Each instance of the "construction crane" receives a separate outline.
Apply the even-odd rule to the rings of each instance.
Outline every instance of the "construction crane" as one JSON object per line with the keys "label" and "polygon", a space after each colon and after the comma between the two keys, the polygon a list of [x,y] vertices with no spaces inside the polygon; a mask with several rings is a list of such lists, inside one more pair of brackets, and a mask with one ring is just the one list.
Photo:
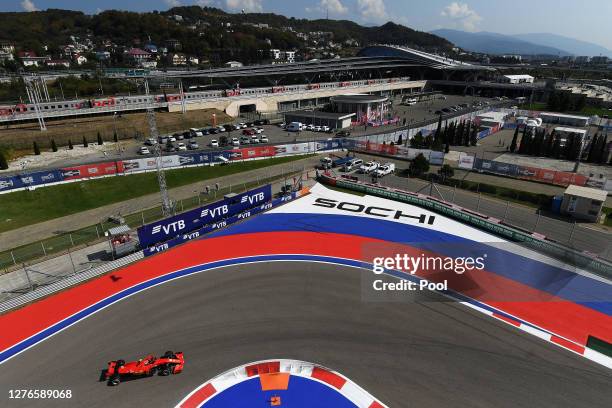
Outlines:
{"label": "construction crane", "polygon": [[[168,192],[163,163],[163,148],[159,142],[159,133],[156,122],[154,104],[154,99],[146,97],[149,102],[146,111],[146,116],[150,133],[150,137],[157,141],[154,145],[154,151],[156,159],[156,167],[161,198],[162,212],[165,217],[174,215],[175,209],[175,203],[170,197]],[[149,96],[149,88],[148,81],[145,77],[144,82],[146,95]]]}

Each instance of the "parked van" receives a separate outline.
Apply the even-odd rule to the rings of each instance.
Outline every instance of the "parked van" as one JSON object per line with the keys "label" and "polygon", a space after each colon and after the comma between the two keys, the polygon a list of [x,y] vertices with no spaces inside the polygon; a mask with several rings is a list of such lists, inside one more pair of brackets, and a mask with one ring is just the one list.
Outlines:
{"label": "parked van", "polygon": [[411,98],[406,100],[405,104],[409,106],[412,106],[417,104],[417,99],[415,98]]}
{"label": "parked van", "polygon": [[291,122],[288,126],[287,124],[286,130],[290,132],[300,132],[303,128],[303,124],[300,122]]}

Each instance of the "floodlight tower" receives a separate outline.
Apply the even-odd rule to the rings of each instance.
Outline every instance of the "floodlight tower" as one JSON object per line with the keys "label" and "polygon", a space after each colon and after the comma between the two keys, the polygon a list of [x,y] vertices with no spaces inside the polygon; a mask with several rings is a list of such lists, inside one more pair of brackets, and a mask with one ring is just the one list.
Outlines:
{"label": "floodlight tower", "polygon": [[146,77],[144,79],[145,90],[148,103],[146,114],[148,124],[150,132],[150,137],[156,140],[154,147],[154,151],[156,159],[156,166],[162,206],[162,212],[164,216],[170,216],[174,214],[175,204],[169,195],[163,165],[163,149],[159,141],[159,133],[156,122],[154,104],[155,102],[153,97],[150,97],[148,81]]}
{"label": "floodlight tower", "polygon": [[41,88],[43,89],[46,95],[47,100],[48,102],[48,91],[46,88],[46,84],[42,78],[40,78],[41,85],[38,83],[39,81],[37,76],[33,75],[34,76],[23,76],[22,78],[26,89],[26,93],[29,99],[30,104],[34,105],[34,108],[39,125],[41,131],[46,131],[47,129],[41,109],[40,104],[43,100],[41,93]]}

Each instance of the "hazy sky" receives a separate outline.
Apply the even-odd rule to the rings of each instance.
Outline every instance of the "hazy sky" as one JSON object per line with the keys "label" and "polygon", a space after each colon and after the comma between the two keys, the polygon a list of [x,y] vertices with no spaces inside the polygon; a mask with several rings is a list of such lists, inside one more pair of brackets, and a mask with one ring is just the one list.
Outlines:
{"label": "hazy sky", "polygon": [[612,0],[472,0],[462,1],[440,0],[0,0],[0,11],[14,11],[53,8],[76,9],[91,13],[110,8],[127,9],[136,11],[163,10],[176,5],[212,5],[229,10],[238,10],[273,12],[295,17],[316,18],[325,17],[328,10],[330,19],[348,19],[367,24],[377,24],[391,20],[424,31],[440,28],[455,28],[470,31],[488,31],[512,34],[535,32],[549,32],[599,44],[612,50]]}

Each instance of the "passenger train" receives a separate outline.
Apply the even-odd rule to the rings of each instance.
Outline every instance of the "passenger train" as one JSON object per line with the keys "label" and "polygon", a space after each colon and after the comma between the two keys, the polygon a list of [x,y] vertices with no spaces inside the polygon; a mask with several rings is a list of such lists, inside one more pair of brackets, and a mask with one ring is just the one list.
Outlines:
{"label": "passenger train", "polygon": [[[248,96],[255,96],[260,97],[269,94],[298,93],[298,92],[378,84],[395,82],[399,79],[394,78],[390,79],[364,80],[279,86],[256,88],[239,88],[220,90],[211,90],[187,92],[180,94],[169,94],[122,96],[111,96],[104,98],[84,99],[44,102],[39,104],[41,112],[56,112],[86,109],[105,108],[121,110],[124,108],[143,109],[152,103],[162,104],[181,102],[184,97],[185,102],[229,97]],[[14,105],[0,105],[0,117],[15,116],[28,113],[35,113],[35,104],[19,103]]]}

